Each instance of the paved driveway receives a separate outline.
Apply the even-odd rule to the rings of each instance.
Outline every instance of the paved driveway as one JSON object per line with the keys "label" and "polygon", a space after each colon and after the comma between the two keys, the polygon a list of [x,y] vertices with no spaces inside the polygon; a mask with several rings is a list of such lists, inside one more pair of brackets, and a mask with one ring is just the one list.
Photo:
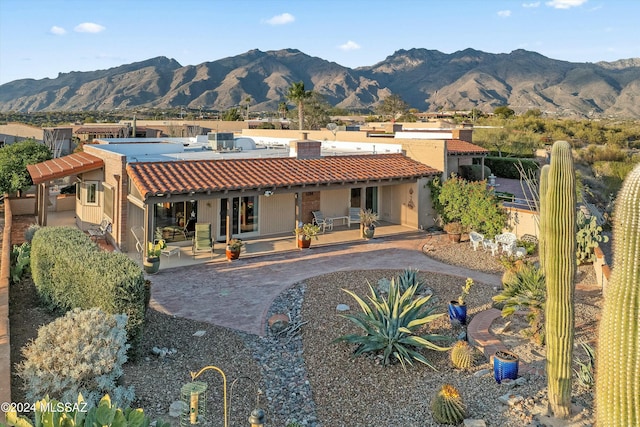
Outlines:
{"label": "paved driveway", "polygon": [[414,268],[419,270],[448,274],[464,278],[471,277],[476,281],[494,286],[500,284],[500,277],[441,263],[424,255],[421,250],[428,238],[423,231],[390,237],[333,246],[320,247],[249,258],[245,257],[229,263],[225,262],[210,263],[164,270],[149,278],[152,282],[152,295],[151,306],[155,309],[169,314],[213,324],[258,335],[263,335],[267,312],[273,300],[285,289],[308,278],[335,271]]}

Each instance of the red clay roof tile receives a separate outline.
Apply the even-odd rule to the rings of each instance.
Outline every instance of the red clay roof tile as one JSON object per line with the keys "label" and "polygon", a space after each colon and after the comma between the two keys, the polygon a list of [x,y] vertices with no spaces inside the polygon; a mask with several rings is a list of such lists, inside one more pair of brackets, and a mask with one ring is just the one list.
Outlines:
{"label": "red clay roof tile", "polygon": [[79,152],[31,165],[27,165],[27,169],[31,177],[34,184],[39,184],[43,182],[48,181],[67,176],[98,169],[104,166],[104,161],[100,158],[84,152]]}
{"label": "red clay roof tile", "polygon": [[404,179],[412,179],[440,174],[441,172],[398,153],[396,154],[331,156],[316,159],[276,158],[249,158],[243,159],[131,163],[127,165],[127,173],[144,198],[162,194],[179,194],[183,193],[250,189],[325,184],[349,183],[381,180]]}
{"label": "red clay roof tile", "polygon": [[447,150],[448,154],[488,154],[489,151],[479,146],[466,141],[461,140],[457,139],[450,139],[446,140]]}

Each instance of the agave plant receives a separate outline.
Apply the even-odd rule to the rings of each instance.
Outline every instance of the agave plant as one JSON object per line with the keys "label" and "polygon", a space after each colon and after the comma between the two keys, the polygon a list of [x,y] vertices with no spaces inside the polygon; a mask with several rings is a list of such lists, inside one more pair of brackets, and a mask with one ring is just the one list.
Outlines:
{"label": "agave plant", "polygon": [[370,305],[352,291],[344,289],[344,291],[353,297],[364,312],[353,315],[349,314],[341,315],[365,331],[365,335],[349,334],[337,338],[334,342],[344,341],[351,344],[357,344],[354,354],[355,357],[368,353],[382,353],[382,363],[384,367],[395,361],[399,361],[406,370],[406,363],[413,365],[414,360],[422,363],[437,370],[418,350],[422,348],[440,351],[446,351],[450,349],[436,345],[431,341],[443,341],[449,338],[437,334],[424,335],[415,334],[417,329],[443,315],[444,313],[433,314],[435,307],[428,308],[424,305],[429,301],[431,295],[415,297],[419,284],[415,283],[402,292],[398,283],[395,278],[390,281],[390,287],[387,300],[383,297],[369,284],[370,296],[368,296]]}
{"label": "agave plant", "polygon": [[530,327],[525,333],[539,344],[543,344],[544,340],[544,323],[543,316],[545,309],[546,290],[545,283],[545,278],[542,270],[532,265],[525,265],[517,271],[511,279],[504,283],[504,288],[501,294],[494,296],[493,300],[499,303],[503,303],[502,313],[502,317],[507,317],[522,309],[528,310],[527,317]]}

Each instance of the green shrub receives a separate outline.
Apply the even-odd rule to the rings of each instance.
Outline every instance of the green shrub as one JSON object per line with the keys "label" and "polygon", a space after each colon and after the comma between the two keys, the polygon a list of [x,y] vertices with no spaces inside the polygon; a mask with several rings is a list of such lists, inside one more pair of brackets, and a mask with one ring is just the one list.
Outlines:
{"label": "green shrub", "polygon": [[528,311],[527,318],[530,328],[522,333],[530,337],[536,342],[540,344],[544,343],[544,323],[543,316],[545,308],[546,291],[545,278],[542,270],[530,264],[524,264],[507,279],[504,279],[503,285],[504,287],[501,293],[493,297],[494,301],[503,305],[502,312],[502,317],[506,317],[512,315],[517,311],[525,309]]}
{"label": "green shrub", "polygon": [[439,180],[434,179],[430,184],[434,209],[444,223],[460,222],[465,229],[472,230],[482,234],[491,236],[501,233],[506,225],[507,214],[495,196],[486,186],[485,181],[471,182],[455,176],[441,183]]}
{"label": "green shrub", "polygon": [[65,402],[73,402],[80,392],[89,403],[96,404],[102,395],[109,392],[120,405],[127,406],[133,399],[133,389],[117,386],[117,380],[123,374],[122,366],[127,360],[127,350],[125,325],[127,320],[126,315],[109,315],[94,307],[88,310],[75,309],[52,322],[39,328],[37,338],[22,349],[24,360],[16,366],[18,375],[23,381],[27,399],[34,402],[42,396],[53,396]]}
{"label": "green shrub", "polygon": [[35,234],[32,245],[31,262],[32,275],[39,297],[49,308],[64,311],[75,308],[87,309],[97,307],[110,314],[126,314],[128,318],[126,329],[135,356],[142,335],[145,311],[146,290],[143,272],[137,264],[122,253],[104,252],[81,231],[70,227],[45,227]]}
{"label": "green shrub", "polygon": [[534,176],[539,168],[539,166],[536,161],[530,159],[503,157],[485,157],[484,163],[492,171],[495,176],[503,178],[514,179],[520,179],[520,172],[517,166],[521,163],[525,174],[529,175],[532,172]]}
{"label": "green shrub", "polygon": [[353,292],[345,289],[344,291],[353,297],[364,311],[355,315],[341,315],[365,331],[365,335],[350,334],[339,337],[334,342],[344,341],[351,344],[357,344],[354,354],[355,357],[368,353],[382,353],[383,358],[382,362],[383,366],[387,366],[394,360],[401,363],[406,370],[406,363],[413,364],[413,359],[437,370],[417,349],[422,348],[441,351],[449,350],[431,342],[447,340],[443,335],[415,335],[418,328],[442,316],[444,313],[432,314],[435,308],[429,308],[425,306],[431,295],[414,298],[418,285],[414,284],[402,293],[395,277],[390,283],[389,295],[386,299],[380,295],[369,285],[371,296],[369,296],[370,305]]}
{"label": "green shrub", "polygon": [[14,244],[11,255],[11,261],[10,274],[12,283],[19,283],[23,276],[30,272],[30,260],[31,246],[29,242],[24,242],[21,246],[15,245]]}
{"label": "green shrub", "polygon": [[[459,168],[460,176],[464,179],[470,181],[479,181],[488,179],[491,174],[491,169],[486,166],[479,165],[473,164],[475,165],[460,165]],[[482,174],[484,170],[484,175]]]}

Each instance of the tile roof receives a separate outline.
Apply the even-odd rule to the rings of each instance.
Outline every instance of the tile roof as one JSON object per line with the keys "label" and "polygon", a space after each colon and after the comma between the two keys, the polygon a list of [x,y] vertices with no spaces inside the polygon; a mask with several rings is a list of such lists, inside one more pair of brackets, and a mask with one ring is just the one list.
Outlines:
{"label": "tile roof", "polygon": [[399,153],[393,154],[367,155],[329,156],[315,159],[277,158],[247,158],[243,159],[131,163],[127,165],[127,173],[144,198],[164,194],[182,194],[192,192],[210,192],[324,184],[335,184],[398,179],[413,179],[440,174],[438,170],[411,159]]}
{"label": "tile roof", "polygon": [[98,169],[104,166],[104,161],[100,158],[84,152],[79,152],[65,156],[49,160],[39,163],[31,165],[27,165],[27,169],[35,185],[44,182],[92,170]]}
{"label": "tile roof", "polygon": [[457,139],[446,139],[447,150],[448,154],[456,155],[471,154],[488,154],[489,151],[479,146],[466,141],[461,140]]}

